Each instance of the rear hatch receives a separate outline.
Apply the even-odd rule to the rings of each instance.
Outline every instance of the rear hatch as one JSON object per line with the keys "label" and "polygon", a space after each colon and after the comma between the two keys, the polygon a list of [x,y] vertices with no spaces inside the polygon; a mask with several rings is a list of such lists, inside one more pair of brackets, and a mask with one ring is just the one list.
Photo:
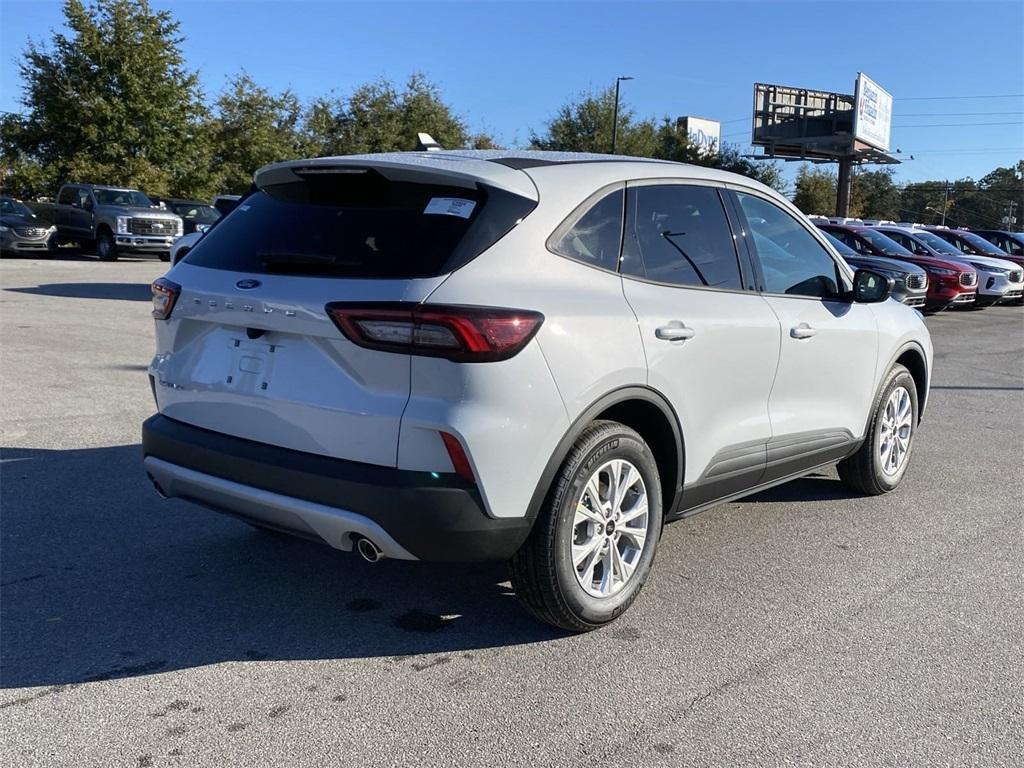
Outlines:
{"label": "rear hatch", "polygon": [[410,391],[410,356],[355,345],[342,334],[325,311],[325,304],[339,302],[422,302],[455,269],[485,250],[532,210],[537,201],[472,172],[441,173],[396,162],[381,168],[366,159],[355,165],[349,160],[336,166],[282,166],[258,177],[259,188],[221,219],[166,277],[182,287],[169,320],[156,320],[158,348],[152,368],[159,409],[166,416],[213,431],[301,451],[387,466],[396,464],[400,422]]}

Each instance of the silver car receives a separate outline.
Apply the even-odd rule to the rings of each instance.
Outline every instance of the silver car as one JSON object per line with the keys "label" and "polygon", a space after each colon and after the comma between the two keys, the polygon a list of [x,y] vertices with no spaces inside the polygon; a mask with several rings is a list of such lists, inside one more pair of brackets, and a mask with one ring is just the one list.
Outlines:
{"label": "silver car", "polygon": [[893,491],[905,476],[928,393],[933,348],[919,313],[888,298],[893,280],[870,270],[851,271],[819,231],[785,198],[751,179],[702,167],[622,157],[494,150],[417,152],[310,159],[272,165],[257,172],[255,190],[153,285],[156,350],[149,372],[158,412],[142,427],[146,469],[159,492],[239,517],[252,525],[312,538],[369,559],[510,560],[514,586],[525,608],[542,620],[576,632],[611,622],[631,605],[651,571],[663,524],[836,463],[843,482],[869,495]]}

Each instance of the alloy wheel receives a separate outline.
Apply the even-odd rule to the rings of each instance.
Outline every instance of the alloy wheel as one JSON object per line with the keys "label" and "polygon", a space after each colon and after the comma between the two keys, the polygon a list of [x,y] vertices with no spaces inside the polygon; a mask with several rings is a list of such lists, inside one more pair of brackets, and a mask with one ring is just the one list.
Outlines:
{"label": "alloy wheel", "polygon": [[630,581],[640,561],[648,534],[648,498],[645,483],[638,469],[626,459],[613,459],[600,466],[589,478],[576,504],[573,522],[571,554],[574,571],[578,582],[585,592],[593,597],[606,598],[618,593]]}
{"label": "alloy wheel", "polygon": [[879,448],[879,460],[884,473],[891,476],[896,474],[903,465],[909,452],[913,427],[913,411],[910,393],[904,386],[898,386],[890,394],[881,417]]}

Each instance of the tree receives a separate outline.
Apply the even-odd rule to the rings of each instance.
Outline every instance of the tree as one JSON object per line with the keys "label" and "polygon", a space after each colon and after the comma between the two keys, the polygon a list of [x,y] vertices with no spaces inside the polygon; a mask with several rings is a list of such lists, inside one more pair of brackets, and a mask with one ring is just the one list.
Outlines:
{"label": "tree", "polygon": [[180,46],[179,25],[167,11],[153,11],[146,0],[99,0],[88,8],[79,0],[65,0],[63,15],[70,34],[55,33],[47,47],[30,41],[19,65],[23,86],[24,115],[7,117],[0,127],[6,177],[56,184],[71,179],[139,187],[160,194],[188,192],[197,168],[207,167],[209,159],[196,152],[194,127],[206,116],[196,75],[186,68]]}
{"label": "tree", "polygon": [[851,196],[851,210],[858,218],[893,220],[897,216],[900,200],[900,192],[893,180],[893,169],[887,168],[881,170],[856,173],[853,178]]}
{"label": "tree", "polygon": [[[607,153],[611,151],[613,117],[615,110],[615,90],[613,86],[601,91],[583,93],[563,104],[546,124],[544,133],[531,133],[530,142],[531,148],[542,150],[576,152]],[[653,157],[657,149],[657,131],[652,120],[636,121],[634,111],[620,102],[617,122],[616,149],[617,154]]]}
{"label": "tree", "polygon": [[239,194],[244,193],[252,183],[253,174],[262,166],[274,162],[301,157],[303,153],[302,139],[300,131],[302,111],[299,99],[289,89],[275,95],[256,83],[244,71],[234,77],[216,102],[216,115],[212,128],[212,140],[215,148],[213,170],[219,182],[221,192]]}
{"label": "tree", "polygon": [[470,138],[465,124],[443,100],[438,87],[420,74],[412,74],[401,90],[388,80],[382,79],[362,85],[346,98],[328,97],[316,99],[307,110],[305,122],[306,146],[309,154],[321,156],[414,150],[417,144],[417,133],[429,133],[444,148],[459,148],[468,146],[493,147],[493,141],[483,133]]}
{"label": "tree", "polygon": [[827,169],[805,164],[801,166],[797,172],[793,202],[800,210],[809,215],[818,214],[826,215],[835,210],[836,203],[837,181],[835,175]]}
{"label": "tree", "polygon": [[[617,154],[656,158],[713,167],[751,177],[782,192],[785,186],[778,165],[773,162],[756,162],[742,156],[734,146],[724,146],[713,152],[690,143],[688,135],[677,122],[665,116],[659,124],[652,118],[637,120],[632,109],[620,103],[616,142]],[[614,87],[595,93],[585,93],[563,104],[545,127],[544,132],[531,134],[531,148],[545,150],[606,153],[610,151],[614,106]]]}

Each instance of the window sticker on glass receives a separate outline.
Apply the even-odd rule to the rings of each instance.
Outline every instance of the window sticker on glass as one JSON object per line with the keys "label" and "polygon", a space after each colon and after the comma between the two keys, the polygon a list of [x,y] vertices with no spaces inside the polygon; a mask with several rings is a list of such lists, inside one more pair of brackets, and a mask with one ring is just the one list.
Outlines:
{"label": "window sticker on glass", "polygon": [[424,210],[424,214],[437,214],[454,216],[467,219],[471,216],[477,202],[471,200],[455,198],[442,198],[436,197],[431,199]]}

